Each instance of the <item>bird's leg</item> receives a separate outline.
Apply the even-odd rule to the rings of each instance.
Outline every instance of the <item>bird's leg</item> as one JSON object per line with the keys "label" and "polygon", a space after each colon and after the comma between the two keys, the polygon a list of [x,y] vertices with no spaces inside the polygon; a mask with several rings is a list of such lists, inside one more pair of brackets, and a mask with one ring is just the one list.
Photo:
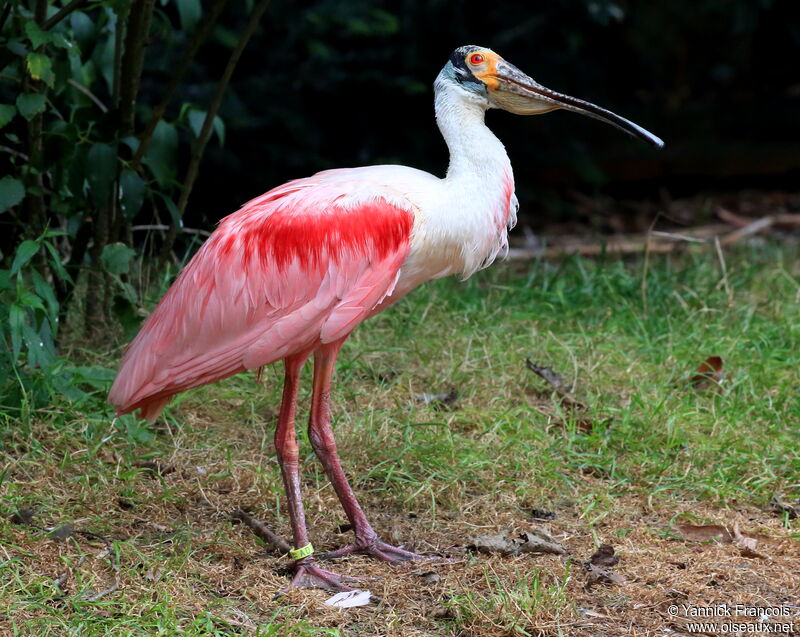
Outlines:
{"label": "bird's leg", "polygon": [[[300,373],[309,354],[290,357],[285,360],[285,378],[282,401],[275,434],[275,445],[286,493],[295,550],[310,546],[301,496],[299,470],[299,451],[295,431],[295,418],[296,400]],[[316,567],[313,554],[296,560],[294,566],[295,574],[289,586],[316,587],[333,590],[351,590],[341,583],[340,575]]]}
{"label": "bird's leg", "polygon": [[315,352],[312,402],[309,423],[309,437],[315,452],[322,464],[337,494],[355,534],[355,542],[343,548],[323,555],[320,559],[328,559],[340,557],[356,552],[366,554],[391,563],[402,561],[430,559],[380,541],[357,501],[340,463],[330,422],[330,400],[331,379],[337,355],[345,339],[343,339],[334,343],[324,345]]}

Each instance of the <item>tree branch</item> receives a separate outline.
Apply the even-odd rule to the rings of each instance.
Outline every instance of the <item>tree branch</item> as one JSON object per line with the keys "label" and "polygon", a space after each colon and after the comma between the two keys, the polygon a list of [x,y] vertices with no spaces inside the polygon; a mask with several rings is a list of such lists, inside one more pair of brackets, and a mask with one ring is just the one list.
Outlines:
{"label": "tree branch", "polygon": [[12,6],[10,2],[8,2],[0,15],[0,32],[4,27],[9,15],[10,15],[11,7]]}
{"label": "tree branch", "polygon": [[[26,201],[29,217],[28,232],[31,237],[37,236],[45,229],[45,207],[43,194],[44,186],[42,175],[44,167],[43,134],[43,112],[34,115],[27,124],[27,148],[30,159],[25,170],[25,178],[26,188],[29,194]],[[45,90],[43,82],[34,79],[25,69],[25,78],[23,82],[23,92],[40,93]],[[47,7],[47,0],[36,0],[34,19],[37,25],[41,25],[45,18]],[[35,51],[40,51],[45,47],[41,45]]]}
{"label": "tree branch", "polygon": [[65,6],[50,18],[43,22],[41,26],[42,30],[48,30],[57,24],[71,13],[89,2],[87,0],[74,0]]}
{"label": "tree branch", "polygon": [[[161,231],[165,231],[169,230],[170,226],[162,224],[147,224],[143,225],[131,226],[131,231],[150,231],[154,230]],[[181,232],[185,234],[193,234],[207,237],[211,236],[212,233],[206,230],[182,227]]]}
{"label": "tree branch", "polygon": [[[123,53],[126,43],[125,38],[129,31],[126,19],[128,14],[124,9],[118,9],[116,13],[117,19],[114,36],[114,50],[111,104],[117,126],[116,132],[116,155],[120,157],[120,139],[125,135],[121,133],[120,118],[120,108],[123,62]],[[116,204],[116,196],[119,190],[120,166],[118,162],[116,168],[113,186],[114,195],[112,212],[111,229],[109,237],[112,242],[117,240],[125,223],[124,219]],[[135,96],[138,91],[138,85],[139,79],[136,79],[137,86],[134,92],[134,103],[129,106],[135,114]],[[146,44],[143,37],[140,42],[143,59]],[[136,118],[133,114],[131,121]],[[148,35],[146,30],[144,36]]]}
{"label": "tree branch", "polygon": [[[246,46],[256,29],[262,16],[271,0],[260,0],[254,8],[237,44],[231,54],[216,91],[208,110],[190,160],[178,204],[179,220],[183,217],[190,195],[198,173],[200,163],[211,134],[213,122],[219,110],[233,73]],[[178,231],[178,223],[173,220],[160,255],[163,263],[168,257]]]}
{"label": "tree branch", "polygon": [[134,0],[127,23],[127,30],[120,74],[119,123],[119,132],[121,138],[133,134],[134,125],[135,103],[143,67],[144,57],[155,0]]}
{"label": "tree branch", "polygon": [[102,113],[107,113],[108,109],[98,97],[87,88],[70,78],[67,81],[68,84],[72,86],[77,90],[85,95],[94,103],[98,106]]}
{"label": "tree branch", "polygon": [[8,146],[0,145],[0,151],[7,153],[15,157],[18,157],[24,161],[29,161],[30,159],[28,155],[22,152],[16,150]]}
{"label": "tree branch", "polygon": [[216,0],[199,25],[190,44],[179,61],[176,68],[169,81],[161,100],[154,109],[148,126],[140,136],[140,143],[132,161],[132,169],[136,169],[140,163],[150,144],[153,134],[158,123],[162,118],[184,76],[201,45],[206,40],[223,9],[227,6],[229,0]]}
{"label": "tree branch", "polygon": [[123,19],[124,14],[121,10],[116,13],[117,20],[114,37],[114,54],[111,105],[112,110],[117,114],[119,107],[122,66],[122,60],[124,45],[124,39],[126,23]]}

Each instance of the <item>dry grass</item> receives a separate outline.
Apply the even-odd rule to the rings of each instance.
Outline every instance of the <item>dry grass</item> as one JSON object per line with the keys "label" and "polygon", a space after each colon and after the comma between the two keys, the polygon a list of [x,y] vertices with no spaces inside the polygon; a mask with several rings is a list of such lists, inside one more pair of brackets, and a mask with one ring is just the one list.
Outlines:
{"label": "dry grass", "polygon": [[[671,269],[652,263],[647,310],[643,310],[636,265],[614,267],[611,275],[589,262],[576,261],[554,276],[546,289],[532,289],[533,274],[506,273],[483,278],[463,288],[444,282],[365,326],[346,350],[338,370],[335,409],[340,452],[367,514],[385,541],[456,559],[394,568],[358,556],[335,563],[332,570],[359,577],[380,602],[346,611],[323,606],[324,591],[296,590],[274,599],[287,582],[287,559],[267,553],[246,527],[231,520],[231,510],[244,507],[285,537],[289,535],[279,475],[271,440],[281,372],[268,369],[263,391],[242,377],[189,394],[153,429],[65,403],[8,420],[3,430],[2,521],[0,525],[0,633],[5,634],[191,634],[467,636],[544,635],[650,635],[687,632],[687,617],[669,615],[669,605],[706,606],[717,604],[784,607],[798,620],[800,550],[798,522],[769,511],[770,494],[798,495],[797,317],[797,272],[769,252],[769,266],[748,252],[749,263],[728,258],[727,280],[734,304],[712,263],[688,263]],[[340,527],[346,520],[317,463],[309,456],[304,467],[304,498],[313,543],[318,550],[333,550],[351,539]],[[472,536],[509,529],[520,532],[541,524],[569,550],[569,556],[487,556],[466,550]],[[528,354],[578,379],[577,395],[590,406],[580,418],[561,406],[523,366]],[[721,524],[764,536],[757,548],[764,557],[746,557],[734,544],[694,543],[679,538],[677,522]],[[615,570],[627,583],[587,587],[582,564],[602,542],[613,545],[621,559]],[[718,392],[695,393],[682,381],[710,353],[725,359],[726,380]],[[420,392],[453,389],[460,392],[453,412],[417,401]],[[44,530],[66,522],[100,537],[73,534],[58,540]],[[11,522],[8,516],[27,507],[35,511],[28,525]],[[531,518],[533,508],[555,512],[556,519],[540,523]]]}
{"label": "dry grass", "polygon": [[[22,584],[32,597],[17,599],[0,625],[8,632],[32,633],[47,625],[56,632],[66,629],[74,612],[119,621],[131,630],[145,632],[153,617],[147,606],[169,605],[175,614],[175,626],[201,635],[203,622],[224,634],[269,625],[287,634],[317,634],[311,629],[336,628],[343,634],[416,636],[427,635],[656,635],[668,628],[678,631],[683,620],[667,614],[669,604],[787,606],[798,603],[800,559],[798,543],[778,517],[749,506],[718,507],[694,502],[659,502],[637,494],[616,497],[601,519],[588,525],[583,499],[607,489],[605,481],[586,477],[576,498],[562,497],[539,503],[556,514],[556,520],[541,523],[531,519],[527,499],[508,492],[503,498],[464,497],[458,511],[441,512],[433,519],[430,509],[416,512],[386,504],[381,497],[366,493],[362,500],[376,528],[387,541],[404,542],[419,551],[447,555],[457,560],[395,568],[360,557],[339,561],[333,568],[342,574],[367,578],[360,584],[382,600],[366,608],[339,610],[321,604],[330,595],[318,590],[294,590],[276,600],[274,594],[286,585],[286,559],[267,554],[247,528],[230,520],[231,505],[245,505],[286,536],[287,520],[274,518],[274,504],[259,485],[265,472],[247,450],[261,443],[255,431],[228,430],[228,436],[240,436],[240,453],[223,463],[199,443],[204,430],[198,425],[193,438],[181,435],[162,475],[141,469],[131,501],[119,499],[118,484],[89,482],[77,490],[78,475],[29,475],[27,502],[35,503],[44,487],[49,491],[48,500],[65,503],[91,520],[75,520],[75,528],[91,530],[113,541],[114,552],[108,557],[105,542],[73,534],[61,542],[29,526],[7,525],[2,538],[4,559],[16,563],[16,580],[5,579],[6,591]],[[550,555],[513,557],[473,555],[464,548],[472,536],[507,529],[520,531],[543,524],[571,553],[568,559]],[[744,558],[733,544],[696,544],[675,538],[674,523],[678,519],[720,523],[769,537],[760,544],[768,559]],[[347,543],[350,534],[338,532],[343,519],[331,489],[312,482],[305,498],[315,546],[324,551]],[[627,579],[625,586],[594,586],[587,591],[581,565],[601,542],[613,544],[621,560],[615,570]],[[109,589],[118,574],[120,590],[91,604],[80,597]],[[46,526],[59,522],[49,511],[33,518],[31,523]],[[60,589],[52,583],[67,570],[70,574]],[[135,627],[138,612],[144,626]]]}

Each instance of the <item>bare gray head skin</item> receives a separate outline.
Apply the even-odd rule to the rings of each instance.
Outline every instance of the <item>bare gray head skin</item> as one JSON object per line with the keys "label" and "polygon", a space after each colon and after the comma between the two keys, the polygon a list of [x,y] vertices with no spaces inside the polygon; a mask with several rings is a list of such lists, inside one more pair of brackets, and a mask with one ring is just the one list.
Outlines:
{"label": "bare gray head skin", "polygon": [[453,52],[439,76],[439,81],[452,82],[472,100],[482,102],[486,108],[499,108],[519,115],[533,115],[545,113],[558,109],[573,111],[607,123],[660,149],[665,144],[660,138],[634,123],[608,110],[586,101],[551,90],[538,83],[490,49],[473,45],[461,46]]}

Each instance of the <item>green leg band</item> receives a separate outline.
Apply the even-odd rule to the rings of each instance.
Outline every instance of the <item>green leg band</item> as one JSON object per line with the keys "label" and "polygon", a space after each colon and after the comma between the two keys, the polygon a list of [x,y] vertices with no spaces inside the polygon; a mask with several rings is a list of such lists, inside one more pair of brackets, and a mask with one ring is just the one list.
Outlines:
{"label": "green leg band", "polygon": [[289,556],[294,560],[298,560],[309,556],[314,553],[314,549],[311,543],[309,543],[304,546],[300,548],[296,549],[291,549],[289,552]]}

